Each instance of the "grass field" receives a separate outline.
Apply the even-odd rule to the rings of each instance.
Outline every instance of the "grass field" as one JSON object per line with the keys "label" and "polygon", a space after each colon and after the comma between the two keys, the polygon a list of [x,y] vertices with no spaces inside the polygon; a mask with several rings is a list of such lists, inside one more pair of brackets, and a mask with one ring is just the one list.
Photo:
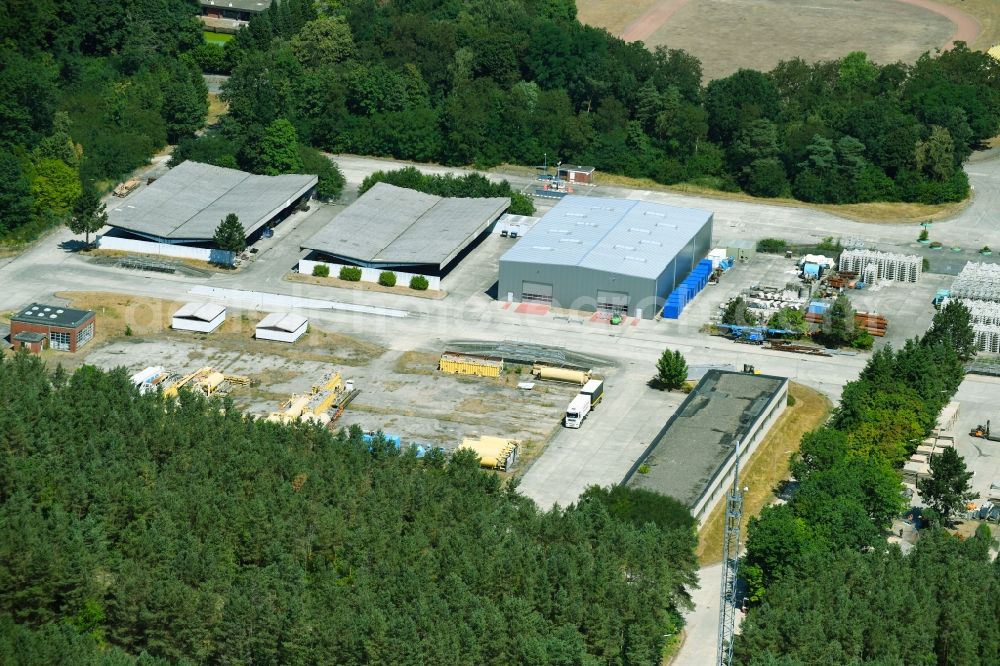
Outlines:
{"label": "grass field", "polygon": [[208,31],[203,31],[203,35],[206,42],[212,44],[217,44],[221,46],[230,41],[234,38],[234,35],[225,33],[220,33]]}
{"label": "grass field", "polygon": [[[744,496],[744,512],[745,519],[758,514],[764,506],[773,501],[775,488],[779,482],[787,478],[790,455],[799,449],[801,436],[824,422],[829,414],[832,406],[826,397],[810,388],[790,382],[789,393],[795,400],[795,404],[788,407],[775,426],[770,430],[741,473],[741,483],[750,488]],[[721,562],[722,537],[725,503],[720,501],[700,529],[697,553],[701,567]]]}

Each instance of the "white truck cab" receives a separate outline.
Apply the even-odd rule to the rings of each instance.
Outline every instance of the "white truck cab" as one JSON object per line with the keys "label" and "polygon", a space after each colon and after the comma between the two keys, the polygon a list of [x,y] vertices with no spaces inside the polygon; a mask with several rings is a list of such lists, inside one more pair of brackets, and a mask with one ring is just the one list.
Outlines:
{"label": "white truck cab", "polygon": [[567,409],[564,421],[565,426],[569,428],[580,428],[584,420],[591,410],[591,397],[584,394],[578,394],[570,403]]}

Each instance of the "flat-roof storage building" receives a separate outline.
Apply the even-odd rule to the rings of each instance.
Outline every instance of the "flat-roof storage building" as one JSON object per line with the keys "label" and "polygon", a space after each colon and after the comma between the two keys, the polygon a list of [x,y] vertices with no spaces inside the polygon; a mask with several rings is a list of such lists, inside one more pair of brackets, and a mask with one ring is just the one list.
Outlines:
{"label": "flat-roof storage building", "polygon": [[498,294],[501,300],[530,302],[577,310],[625,314],[650,319],[661,310],[668,294],[686,278],[710,249],[713,215],[710,211],[629,200],[570,195],[565,197],[536,223],[517,244],[501,257]]}
{"label": "flat-roof storage building", "polygon": [[337,263],[375,269],[436,276],[443,276],[488,233],[492,226],[510,206],[510,198],[444,198],[384,183],[377,183],[312,237],[302,244],[302,248],[312,250],[320,261],[327,259]]}
{"label": "flat-roof storage building", "polygon": [[317,183],[316,175],[289,174],[276,176],[255,175],[236,170],[186,160],[145,188],[108,210],[108,225],[139,237],[166,244],[198,244],[211,242],[220,223],[229,213],[236,213],[249,239],[270,222],[281,219],[297,204],[310,196]]}
{"label": "flat-roof storage building", "polygon": [[[736,458],[736,443],[740,442],[739,461],[744,465],[775,421],[785,409],[787,401],[788,379],[781,377],[709,370],[680,406],[626,476],[622,483],[651,490],[674,497],[688,506],[696,520],[703,521],[732,484]],[[647,473],[636,473],[640,465],[645,463],[650,467]]]}
{"label": "flat-roof storage building", "polygon": [[87,310],[81,310],[50,305],[33,303],[20,311],[11,318],[10,335],[15,350],[23,346],[34,352],[40,351],[46,340],[51,349],[74,352],[86,344],[93,338],[95,330],[95,312]]}

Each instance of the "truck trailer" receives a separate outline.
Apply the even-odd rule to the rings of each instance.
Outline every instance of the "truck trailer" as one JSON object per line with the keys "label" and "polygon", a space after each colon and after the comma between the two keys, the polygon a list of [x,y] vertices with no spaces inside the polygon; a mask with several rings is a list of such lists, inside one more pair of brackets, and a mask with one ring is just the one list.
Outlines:
{"label": "truck trailer", "polygon": [[590,379],[583,387],[580,392],[580,395],[585,395],[590,397],[590,407],[592,411],[603,398],[604,386],[603,380],[597,379]]}
{"label": "truck trailer", "polygon": [[565,427],[570,428],[580,428],[584,420],[591,410],[591,396],[580,393],[569,403],[564,420]]}

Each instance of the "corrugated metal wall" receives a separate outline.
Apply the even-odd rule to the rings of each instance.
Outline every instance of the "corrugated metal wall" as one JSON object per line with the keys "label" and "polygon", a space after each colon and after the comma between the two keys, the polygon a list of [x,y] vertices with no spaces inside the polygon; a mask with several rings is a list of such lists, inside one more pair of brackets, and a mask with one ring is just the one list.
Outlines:
{"label": "corrugated metal wall", "polygon": [[651,319],[661,310],[668,294],[691,273],[699,260],[705,257],[711,248],[712,221],[711,217],[703,228],[667,265],[657,279],[649,279],[578,267],[506,261],[500,261],[498,296],[499,301],[506,301],[510,293],[514,302],[522,301],[522,283],[528,282],[552,285],[553,307],[592,312],[597,311],[597,291],[626,292],[629,296],[628,315],[635,316],[637,309],[642,309],[642,318]]}

